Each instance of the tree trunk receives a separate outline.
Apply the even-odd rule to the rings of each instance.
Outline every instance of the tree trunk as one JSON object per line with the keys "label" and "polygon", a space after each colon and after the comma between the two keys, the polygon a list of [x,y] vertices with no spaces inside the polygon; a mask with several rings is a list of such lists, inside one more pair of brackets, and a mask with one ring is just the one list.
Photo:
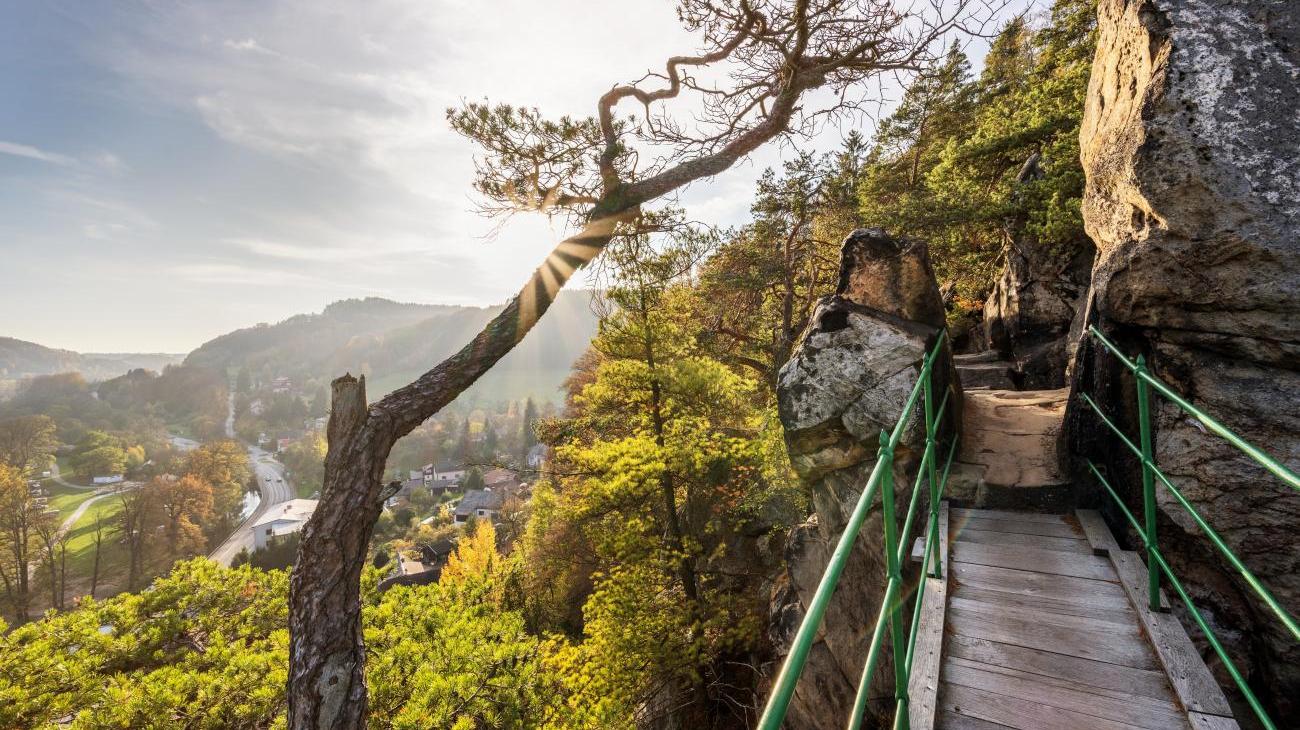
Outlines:
{"label": "tree trunk", "polygon": [[367,408],[364,382],[348,375],[334,380],[323,485],[319,504],[304,530],[290,584],[290,666],[288,692],[290,730],[358,730],[364,727],[367,707],[359,583],[375,522],[383,505],[382,479],[385,463],[393,444],[457,397],[523,339],[549,307],[557,293],[577,268],[591,261],[612,239],[617,223],[634,218],[640,210],[631,206],[592,220],[578,234],[561,242],[518,294],[468,345],[410,384]]}
{"label": "tree trunk", "polygon": [[291,693],[290,728],[359,728],[365,725],[367,699],[364,681],[364,646],[362,636],[359,580],[373,528],[382,504],[379,498],[383,470],[390,446],[367,428],[367,406],[364,376],[359,380],[348,375],[333,381],[332,411],[328,426],[329,451],[326,459],[324,483],[317,509],[305,527],[291,581],[290,612],[291,635],[289,688]]}

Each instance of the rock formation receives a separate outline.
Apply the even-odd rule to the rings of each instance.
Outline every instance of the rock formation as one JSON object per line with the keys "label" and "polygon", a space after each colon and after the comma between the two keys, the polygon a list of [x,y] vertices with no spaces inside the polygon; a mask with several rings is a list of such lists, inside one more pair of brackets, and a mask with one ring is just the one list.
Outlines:
{"label": "rock formation", "polygon": [[1023,389],[1043,389],[1062,387],[1069,354],[1069,332],[1086,293],[1092,257],[1091,245],[1063,252],[1045,250],[1027,237],[1007,238],[1003,270],[984,304],[981,345],[998,353],[1013,365],[1013,379]]}
{"label": "rock formation", "polygon": [[[778,578],[773,597],[771,635],[781,657],[794,636],[830,557],[875,463],[880,431],[893,428],[918,377],[921,363],[943,326],[943,307],[924,243],[890,237],[878,229],[859,229],[847,237],[842,250],[840,284],[835,295],[821,299],[793,357],[781,371],[778,383],[778,402],[792,464],[812,494],[815,516],[793,531],[786,545],[786,572]],[[788,728],[840,727],[848,717],[886,581],[878,501],[863,527],[823,623],[823,632],[811,653],[788,716]],[[924,417],[920,414],[911,421],[897,453],[895,488],[902,504],[910,493],[911,479],[924,446]],[[881,663],[872,684],[872,697],[888,697],[893,686],[887,659]],[[947,352],[937,366],[935,392],[940,395],[953,379]],[[893,712],[891,703],[868,710],[882,714]],[[946,423],[958,422],[950,412]]]}
{"label": "rock formation", "polygon": [[[1130,355],[1145,354],[1156,374],[1193,402],[1294,469],[1300,469],[1300,75],[1300,4],[1289,0],[1101,0],[1098,43],[1080,139],[1087,184],[1082,213],[1098,252],[1092,280],[1092,323],[1113,336]],[[1157,396],[1156,461],[1291,613],[1300,613],[1300,496]],[[1279,718],[1294,717],[1300,706],[1300,650],[1248,591],[1164,489],[1159,487],[1161,544],[1211,622],[1227,629],[1222,635]],[[1132,379],[1114,359],[1085,337],[1074,370],[1073,387],[1099,395],[1131,435],[1137,433]],[[1105,463],[1132,505],[1140,504],[1138,471],[1116,443],[1105,440],[1075,399],[1069,421],[1074,447]]]}

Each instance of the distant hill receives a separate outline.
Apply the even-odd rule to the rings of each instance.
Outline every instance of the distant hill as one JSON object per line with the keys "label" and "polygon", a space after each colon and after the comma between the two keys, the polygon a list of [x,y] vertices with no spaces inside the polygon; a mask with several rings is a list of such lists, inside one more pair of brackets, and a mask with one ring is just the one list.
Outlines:
{"label": "distant hill", "polygon": [[[298,379],[326,381],[346,372],[367,374],[369,395],[373,399],[405,384],[466,344],[503,306],[483,307],[407,304],[376,298],[335,302],[318,314],[297,315],[274,325],[261,325],[232,332],[209,341],[188,355],[184,363],[232,371],[244,368],[261,380],[282,376]],[[560,401],[559,388],[574,361],[585,350],[596,330],[597,318],[589,307],[589,292],[562,292],[538,326],[467,394],[464,399],[492,401],[532,397],[543,400]]]}
{"label": "distant hill", "polygon": [[68,350],[50,348],[34,343],[7,337],[0,337],[0,381],[15,381],[38,376],[69,372],[80,372],[87,381],[104,380],[122,375],[133,369],[143,368],[160,372],[166,365],[179,363],[185,355],[161,353],[79,353]]}

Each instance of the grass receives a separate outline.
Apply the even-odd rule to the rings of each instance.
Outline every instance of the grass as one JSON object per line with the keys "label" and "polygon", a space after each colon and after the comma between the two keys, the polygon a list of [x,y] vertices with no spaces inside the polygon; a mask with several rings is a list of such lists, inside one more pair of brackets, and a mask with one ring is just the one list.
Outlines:
{"label": "grass", "polygon": [[65,487],[51,480],[46,480],[42,487],[49,493],[48,506],[58,511],[58,518],[60,522],[67,519],[82,503],[94,496],[94,492],[90,490],[82,490]]}

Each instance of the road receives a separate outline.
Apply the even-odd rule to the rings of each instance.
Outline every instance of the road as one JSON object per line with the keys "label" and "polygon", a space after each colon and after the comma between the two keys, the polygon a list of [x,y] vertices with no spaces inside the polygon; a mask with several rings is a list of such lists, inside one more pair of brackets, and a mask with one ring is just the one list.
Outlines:
{"label": "road", "polygon": [[[209,558],[228,567],[235,556],[245,547],[251,552],[254,544],[252,526],[274,506],[295,498],[295,491],[285,475],[283,465],[276,461],[269,452],[255,446],[247,446],[250,464],[255,472],[261,496],[258,506],[232,533],[229,537],[209,554]],[[234,426],[234,396],[232,392],[229,399],[226,431],[229,438],[235,439]]]}

